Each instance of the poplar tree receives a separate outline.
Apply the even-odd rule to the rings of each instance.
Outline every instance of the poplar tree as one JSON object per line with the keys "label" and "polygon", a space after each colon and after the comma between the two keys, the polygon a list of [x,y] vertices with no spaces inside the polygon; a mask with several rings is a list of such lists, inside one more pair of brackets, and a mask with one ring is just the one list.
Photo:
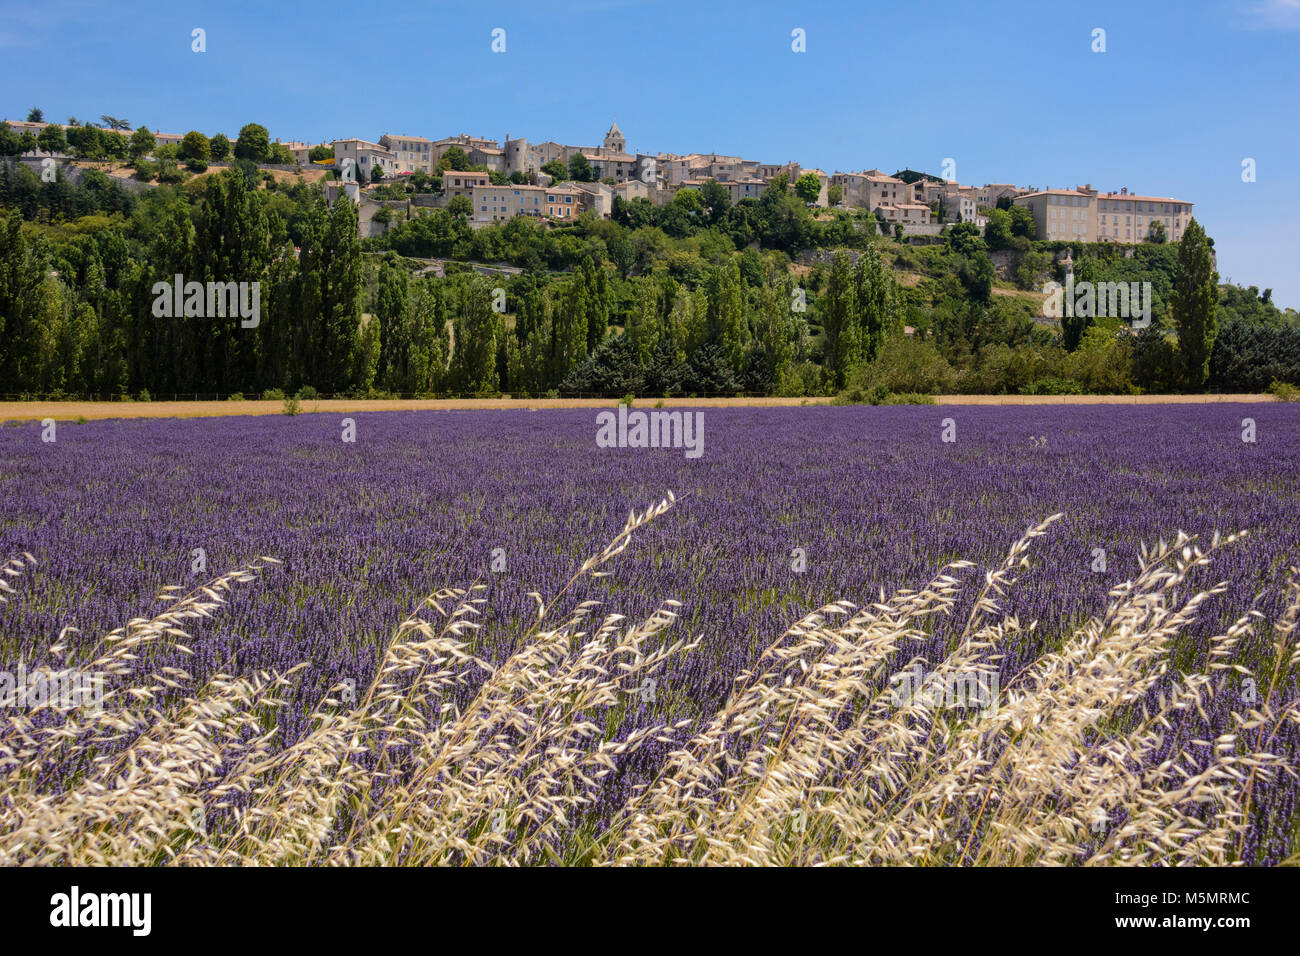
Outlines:
{"label": "poplar tree", "polygon": [[1170,301],[1171,318],[1178,334],[1178,348],[1185,386],[1193,390],[1201,390],[1207,378],[1209,361],[1217,333],[1218,273],[1214,268],[1209,242],[1204,230],[1193,217],[1184,232],[1180,245],[1173,292]]}
{"label": "poplar tree", "polygon": [[842,251],[833,255],[822,318],[822,325],[825,338],[825,368],[834,388],[839,389],[843,387],[859,348],[855,317],[854,288],[853,277],[847,254]]}

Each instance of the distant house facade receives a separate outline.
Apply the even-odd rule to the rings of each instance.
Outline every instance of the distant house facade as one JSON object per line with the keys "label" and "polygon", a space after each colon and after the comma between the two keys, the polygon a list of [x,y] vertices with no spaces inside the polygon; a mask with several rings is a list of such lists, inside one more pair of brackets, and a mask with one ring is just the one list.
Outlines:
{"label": "distant house facade", "polygon": [[379,143],[394,154],[397,173],[413,173],[417,171],[432,174],[436,165],[432,143],[429,139],[420,136],[387,134],[380,137]]}
{"label": "distant house facade", "polygon": [[494,186],[489,183],[472,187],[473,219],[476,223],[493,223],[504,222],[520,214],[540,218],[545,214],[545,199],[548,187],[520,185]]}
{"label": "distant house facade", "polygon": [[490,173],[480,171],[463,171],[445,170],[442,175],[443,193],[449,198],[459,195],[468,196],[472,198],[474,189],[490,185]]}
{"label": "distant house facade", "polygon": [[1102,193],[1088,185],[1070,190],[1050,189],[1037,191],[1015,198],[1014,203],[1029,209],[1034,218],[1036,237],[1042,239],[1087,242],[1109,242],[1133,244],[1143,242],[1157,230],[1157,223],[1163,225],[1167,241],[1180,241],[1192,214],[1193,204],[1175,198],[1132,194],[1125,188],[1119,192]]}
{"label": "distant house facade", "polygon": [[389,177],[396,176],[398,169],[395,154],[379,144],[359,139],[334,140],[333,147],[336,167],[346,175],[346,170],[350,167],[355,178],[363,182],[369,182],[373,177],[373,169],[380,168],[384,176]]}

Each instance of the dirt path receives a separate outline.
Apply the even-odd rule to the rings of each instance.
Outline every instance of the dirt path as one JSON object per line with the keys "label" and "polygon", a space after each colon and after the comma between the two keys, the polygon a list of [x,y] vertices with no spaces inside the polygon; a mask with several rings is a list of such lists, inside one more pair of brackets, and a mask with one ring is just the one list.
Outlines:
{"label": "dirt path", "polygon": [[[20,402],[0,403],[0,421],[54,419],[59,420],[127,418],[158,418],[280,414],[283,410],[281,401],[242,401],[110,402]],[[301,411],[337,413],[400,410],[535,409],[608,408],[615,406],[614,399],[500,399],[354,400],[308,400],[301,402]],[[971,395],[937,396],[937,405],[993,405],[1190,404],[1224,402],[1270,402],[1276,399],[1266,394],[1246,395],[1090,396],[993,396]],[[830,398],[772,398],[664,399],[662,407],[792,407],[829,404]],[[652,408],[659,400],[643,399],[636,401],[636,408]]]}

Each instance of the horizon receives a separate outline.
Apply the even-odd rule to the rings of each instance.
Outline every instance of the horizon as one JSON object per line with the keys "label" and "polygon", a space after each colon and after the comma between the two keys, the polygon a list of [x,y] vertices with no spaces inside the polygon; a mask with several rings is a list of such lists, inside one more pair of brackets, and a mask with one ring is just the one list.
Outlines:
{"label": "horizon", "polygon": [[[1290,58],[1300,37],[1300,0],[1215,0],[1156,10],[1102,3],[1086,9],[1042,9],[1007,0],[970,11],[948,1],[870,13],[838,1],[796,12],[763,2],[739,14],[683,4],[619,0],[437,6],[359,16],[331,1],[302,12],[233,4],[221,11],[196,4],[146,5],[124,18],[119,8],[78,0],[60,0],[38,10],[10,10],[0,18],[0,47],[13,67],[2,113],[17,121],[37,106],[50,123],[112,115],[163,132],[236,135],[243,123],[260,122],[276,140],[316,143],[351,137],[376,140],[386,132],[440,138],[457,134],[596,145],[614,120],[627,136],[629,152],[710,153],[838,171],[911,169],[937,175],[949,158],[961,184],[1009,183],[1038,189],[1082,186],[1173,198],[1194,204],[1194,215],[1214,240],[1221,281],[1271,290],[1279,307],[1300,308],[1300,277],[1286,220],[1297,218],[1296,130],[1284,120],[1297,114]],[[193,28],[205,30],[206,52],[191,51]],[[794,29],[805,30],[806,53],[791,50]],[[495,28],[505,29],[505,53],[491,50]],[[1095,28],[1105,29],[1105,53],[1093,53]],[[1256,180],[1242,182],[1242,163],[1255,161]],[[440,36],[452,41],[431,50],[428,39]]]}

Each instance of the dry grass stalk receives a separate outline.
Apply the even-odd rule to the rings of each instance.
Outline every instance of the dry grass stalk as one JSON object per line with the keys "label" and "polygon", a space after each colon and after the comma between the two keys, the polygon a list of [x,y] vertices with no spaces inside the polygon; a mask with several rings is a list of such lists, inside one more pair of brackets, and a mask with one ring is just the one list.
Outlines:
{"label": "dry grass stalk", "polygon": [[[1277,700],[1299,663],[1300,575],[1292,574],[1286,612],[1273,628],[1274,662],[1261,703],[1231,715],[1235,726],[1170,754],[1169,737],[1184,712],[1204,710],[1226,672],[1255,676],[1236,661],[1236,646],[1265,622],[1253,611],[1211,641],[1205,671],[1170,676],[1172,645],[1221,586],[1182,596],[1190,575],[1235,538],[1214,539],[1204,552],[1186,535],[1142,553],[1140,574],[1112,591],[1109,609],[1007,682],[993,707],[959,707],[925,690],[996,678],[1007,646],[1036,629],[1002,612],[1000,602],[1057,515],[1026,532],[984,581],[965,626],[915,694],[899,699],[897,673],[926,664],[912,653],[960,600],[963,561],[949,565],[921,590],[903,590],[863,608],[838,601],[804,617],[778,638],[740,678],[723,708],[681,740],[691,721],[663,722],[613,735],[644,685],[697,643],[666,638],[680,606],[671,600],[637,624],[583,601],[553,624],[554,609],[576,580],[594,575],[627,548],[635,532],[673,505],[671,494],[629,521],[549,602],[535,594],[539,614],[508,658],[497,665],[476,653],[481,587],[439,590],[398,626],[369,685],[350,702],[339,685],[314,709],[310,731],[288,747],[278,739],[274,717],[298,668],[243,677],[218,673],[195,691],[189,673],[149,663],[162,641],[182,648],[187,624],[216,612],[234,585],[251,581],[272,561],[263,558],[180,598],[155,618],[133,620],[78,658],[119,685],[98,713],[51,702],[0,721],[0,864],[541,864],[1069,864],[1232,863],[1238,859],[1254,793],[1286,767],[1268,748],[1284,722],[1300,720],[1300,702]],[[652,740],[673,746],[658,772],[596,833],[592,812],[622,761]],[[33,562],[29,554],[0,568],[0,578],[14,579]],[[67,631],[49,648],[52,659],[69,658]]]}

